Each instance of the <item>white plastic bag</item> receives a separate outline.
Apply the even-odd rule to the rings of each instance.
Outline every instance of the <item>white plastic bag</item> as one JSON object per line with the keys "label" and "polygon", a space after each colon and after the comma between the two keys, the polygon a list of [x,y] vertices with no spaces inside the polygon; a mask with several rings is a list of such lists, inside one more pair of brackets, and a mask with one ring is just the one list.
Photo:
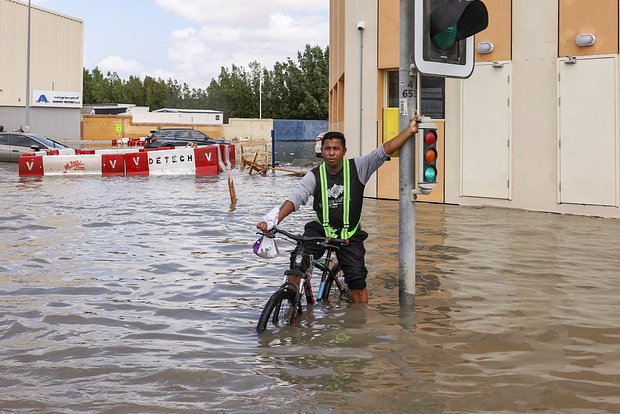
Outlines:
{"label": "white plastic bag", "polygon": [[275,207],[266,214],[262,219],[262,221],[266,222],[267,225],[267,229],[271,230],[272,229],[277,226],[278,222],[279,211],[280,209],[279,207]]}
{"label": "white plastic bag", "polygon": [[261,235],[258,240],[254,243],[253,248],[254,253],[263,258],[272,258],[276,257],[279,253],[278,247],[275,242],[275,238],[269,237],[265,235]]}
{"label": "white plastic bag", "polygon": [[[258,240],[254,243],[253,248],[254,253],[263,258],[274,258],[280,253],[275,242],[275,238],[264,235],[261,235]],[[267,229],[271,230],[277,226],[279,213],[279,207],[275,207],[266,214],[261,220],[267,224]]]}

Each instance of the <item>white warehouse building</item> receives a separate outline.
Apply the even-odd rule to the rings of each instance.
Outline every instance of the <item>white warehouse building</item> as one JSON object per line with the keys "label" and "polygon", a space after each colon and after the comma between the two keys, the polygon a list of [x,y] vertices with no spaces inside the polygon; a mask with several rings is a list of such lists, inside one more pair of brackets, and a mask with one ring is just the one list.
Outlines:
{"label": "white warehouse building", "polygon": [[[83,42],[84,25],[82,20],[36,6],[30,6],[30,20],[28,3],[16,0],[0,0],[0,47],[3,63],[0,67],[0,124],[7,130],[22,128],[60,140],[80,140],[80,119],[83,91]],[[28,31],[30,25],[30,37]]]}

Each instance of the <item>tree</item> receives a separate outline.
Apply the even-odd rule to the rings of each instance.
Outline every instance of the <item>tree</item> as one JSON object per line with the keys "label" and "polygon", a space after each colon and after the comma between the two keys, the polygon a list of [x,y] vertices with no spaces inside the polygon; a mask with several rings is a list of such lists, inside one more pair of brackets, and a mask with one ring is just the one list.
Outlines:
{"label": "tree", "polygon": [[124,85],[123,102],[127,103],[131,103],[140,106],[145,106],[146,97],[142,82],[139,77],[135,76],[130,76],[128,81]]}
{"label": "tree", "polygon": [[108,94],[107,89],[108,91],[107,83],[98,67],[95,67],[92,72],[92,76],[90,78],[91,83],[89,95],[90,94],[92,101],[87,103],[103,103],[107,102]]}
{"label": "tree", "polygon": [[145,105],[150,107],[152,109],[158,109],[163,108],[166,100],[167,95],[167,91],[165,83],[160,79],[155,79],[149,76],[146,76],[144,81],[145,95],[146,93]]}
{"label": "tree", "polygon": [[118,102],[123,102],[124,96],[124,87],[123,82],[120,78],[116,72],[111,73],[107,71],[106,79],[107,103]]}
{"label": "tree", "polygon": [[278,119],[291,119],[290,110],[291,105],[290,98],[290,91],[287,85],[288,72],[289,72],[287,64],[276,62],[271,76],[272,82],[272,89],[269,98],[271,101],[271,105],[272,109],[271,118]]}
{"label": "tree", "polygon": [[164,107],[194,109],[210,109],[223,111],[226,123],[230,117],[255,118],[259,117],[262,97],[262,118],[287,119],[328,119],[328,47],[324,51],[318,46],[306,45],[303,51],[297,53],[297,63],[290,58],[283,62],[276,62],[271,70],[265,68],[257,61],[250,62],[247,71],[243,66],[232,65],[230,69],[223,66],[217,79],[213,79],[205,89],[192,89],[185,83],[181,84],[176,80],[169,79],[166,81],[146,76],[143,81],[137,76],[130,76],[128,80],[121,80],[117,73],[107,73],[105,78],[97,66],[90,72],[84,68],[83,77],[83,101],[88,104],[107,103],[125,103],[148,107],[153,111]]}
{"label": "tree", "polygon": [[92,103],[94,100],[92,95],[93,87],[93,77],[89,71],[85,68],[83,68],[83,102]]}
{"label": "tree", "polygon": [[298,119],[326,119],[328,112],[328,56],[327,49],[324,53],[318,46],[312,47],[307,44],[303,53],[299,52],[297,58],[298,66],[294,65],[289,59],[289,64],[291,71],[289,79],[290,84],[290,88],[294,95],[292,112],[297,114]]}

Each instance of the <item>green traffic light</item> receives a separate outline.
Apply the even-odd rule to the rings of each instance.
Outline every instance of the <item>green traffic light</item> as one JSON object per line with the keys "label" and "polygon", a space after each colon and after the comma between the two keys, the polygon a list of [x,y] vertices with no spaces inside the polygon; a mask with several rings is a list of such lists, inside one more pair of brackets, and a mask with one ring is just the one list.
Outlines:
{"label": "green traffic light", "polygon": [[452,24],[443,31],[438,33],[432,37],[432,41],[438,48],[442,50],[447,51],[453,48],[456,42],[457,32],[457,24]]}
{"label": "green traffic light", "polygon": [[424,180],[427,182],[432,182],[436,181],[436,179],[437,173],[435,168],[431,166],[430,166],[426,168],[424,172]]}

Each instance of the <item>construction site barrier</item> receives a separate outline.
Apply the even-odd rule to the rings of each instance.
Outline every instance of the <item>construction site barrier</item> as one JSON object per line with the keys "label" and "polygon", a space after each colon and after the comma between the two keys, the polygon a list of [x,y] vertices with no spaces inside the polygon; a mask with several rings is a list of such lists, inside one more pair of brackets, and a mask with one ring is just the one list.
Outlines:
{"label": "construction site barrier", "polygon": [[19,160],[19,176],[26,176],[97,175],[107,176],[136,175],[195,175],[199,176],[216,175],[234,166],[234,145],[211,145],[191,148],[186,147],[178,148],[173,147],[152,149],[137,148],[127,149],[87,150],[77,149],[39,151],[33,154],[23,154]]}

